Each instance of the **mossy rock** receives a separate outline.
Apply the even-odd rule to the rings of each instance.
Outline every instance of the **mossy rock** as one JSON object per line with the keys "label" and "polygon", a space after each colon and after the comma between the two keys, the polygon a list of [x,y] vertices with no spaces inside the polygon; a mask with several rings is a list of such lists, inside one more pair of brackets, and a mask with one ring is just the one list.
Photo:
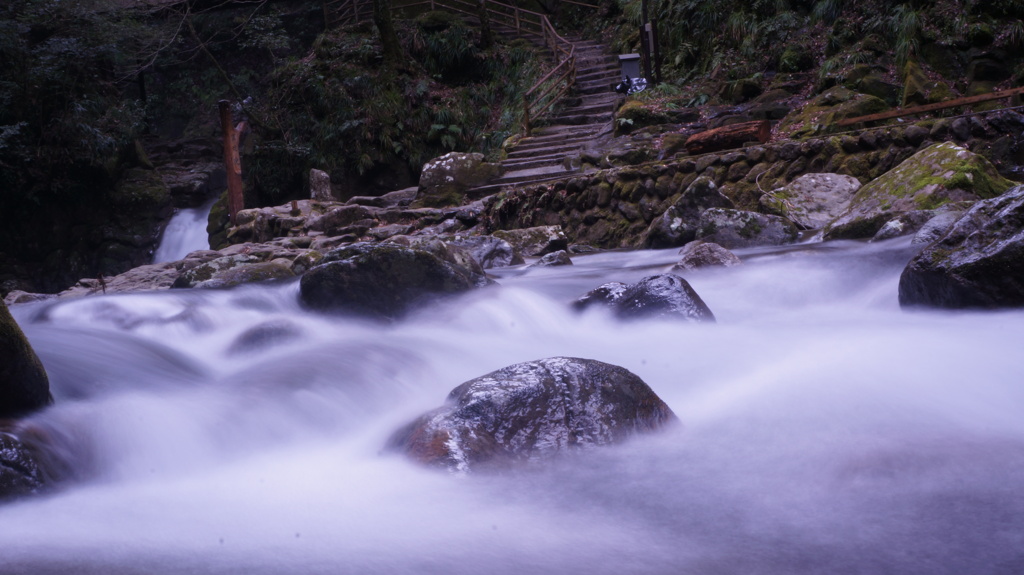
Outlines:
{"label": "mossy rock", "polygon": [[862,187],[853,197],[849,209],[829,224],[825,231],[826,239],[873,237],[888,220],[899,214],[917,210],[930,210],[952,202],[973,201],[998,196],[1013,186],[1012,182],[1000,176],[995,167],[985,158],[953,143],[946,142],[933,145],[915,154],[888,172]]}
{"label": "mossy rock", "polygon": [[7,306],[0,299],[0,418],[21,415],[44,407],[52,401],[47,374],[25,335],[9,312]]}
{"label": "mossy rock", "polygon": [[615,113],[615,129],[617,134],[626,134],[643,127],[672,123],[672,119],[669,114],[650,107],[640,100],[629,100]]}
{"label": "mossy rock", "polygon": [[871,95],[857,93],[845,87],[838,86],[830,89],[809,102],[801,109],[795,111],[782,120],[778,129],[779,133],[786,134],[794,138],[810,136],[836,130],[835,123],[841,120],[872,114],[888,110],[889,106],[884,100]]}
{"label": "mossy rock", "polygon": [[917,61],[907,61],[903,71],[904,81],[902,106],[922,105],[944,101],[953,97],[953,92],[945,82],[931,80]]}

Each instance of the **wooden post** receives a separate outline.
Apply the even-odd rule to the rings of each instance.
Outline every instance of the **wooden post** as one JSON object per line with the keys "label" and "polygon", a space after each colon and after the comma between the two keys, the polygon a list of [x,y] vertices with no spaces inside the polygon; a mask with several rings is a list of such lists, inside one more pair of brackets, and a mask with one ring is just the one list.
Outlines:
{"label": "wooden post", "polygon": [[[224,153],[224,161],[227,179],[228,195],[227,201],[230,221],[231,225],[235,224],[237,214],[244,206],[243,188],[241,174],[241,163],[238,149],[239,131],[234,125],[229,101],[222,100],[218,102],[223,135]],[[246,122],[241,122],[237,128],[244,129]]]}

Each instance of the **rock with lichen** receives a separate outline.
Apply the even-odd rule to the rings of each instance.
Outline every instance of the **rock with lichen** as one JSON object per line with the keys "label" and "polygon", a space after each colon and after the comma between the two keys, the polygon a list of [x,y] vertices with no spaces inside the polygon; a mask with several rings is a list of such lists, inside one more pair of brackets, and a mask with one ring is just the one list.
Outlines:
{"label": "rock with lichen", "polygon": [[1013,186],[1012,182],[1002,177],[991,163],[983,157],[953,143],[946,142],[933,145],[915,154],[895,168],[862,187],[854,196],[847,210],[825,227],[824,234],[825,239],[851,239],[872,237],[889,221],[904,213],[921,210],[931,210],[957,202],[971,202],[998,196]]}

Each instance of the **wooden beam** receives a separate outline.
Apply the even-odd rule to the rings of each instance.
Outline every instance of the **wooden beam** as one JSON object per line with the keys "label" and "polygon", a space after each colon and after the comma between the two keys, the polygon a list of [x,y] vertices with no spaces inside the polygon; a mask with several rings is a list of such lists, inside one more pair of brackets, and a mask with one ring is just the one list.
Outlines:
{"label": "wooden beam", "polygon": [[227,201],[230,223],[234,226],[238,211],[244,208],[243,187],[241,173],[241,163],[238,149],[239,137],[239,129],[244,129],[245,122],[240,123],[237,130],[234,124],[229,100],[221,100],[218,102],[223,136],[224,160],[227,182],[228,194]]}
{"label": "wooden beam", "polygon": [[686,141],[684,145],[689,154],[694,155],[740,147],[749,142],[766,143],[770,137],[770,122],[766,120],[755,121],[728,125],[691,135]]}
{"label": "wooden beam", "polygon": [[858,123],[875,121],[928,112],[954,107],[967,105],[1010,97],[1019,94],[1024,94],[1024,86],[1006,90],[955,99],[937,103],[889,111],[846,119],[836,122],[837,127],[848,126]]}

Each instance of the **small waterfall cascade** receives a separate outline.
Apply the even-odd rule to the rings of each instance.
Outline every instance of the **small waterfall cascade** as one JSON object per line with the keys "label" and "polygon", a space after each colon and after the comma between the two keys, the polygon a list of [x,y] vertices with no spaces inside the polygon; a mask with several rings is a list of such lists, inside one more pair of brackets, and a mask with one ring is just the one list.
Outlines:
{"label": "small waterfall cascade", "polygon": [[154,255],[153,263],[161,263],[175,261],[182,259],[191,251],[209,249],[209,241],[207,231],[208,217],[217,198],[212,198],[201,206],[193,208],[185,208],[178,210],[171,219],[164,231],[157,249]]}

